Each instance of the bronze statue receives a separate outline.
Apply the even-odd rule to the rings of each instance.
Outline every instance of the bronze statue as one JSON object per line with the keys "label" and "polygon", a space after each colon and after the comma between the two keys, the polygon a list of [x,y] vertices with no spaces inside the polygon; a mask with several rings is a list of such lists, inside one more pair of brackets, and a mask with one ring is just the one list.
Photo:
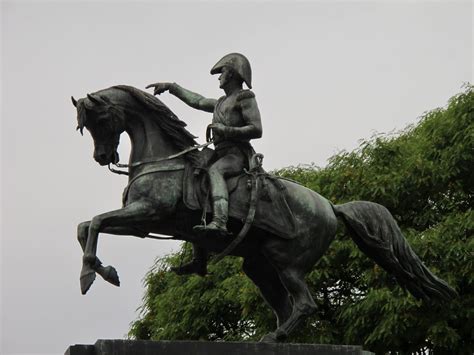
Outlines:
{"label": "bronze statue", "polygon": [[167,90],[187,104],[196,109],[213,113],[212,124],[208,126],[208,133],[212,132],[215,149],[215,157],[211,163],[208,170],[214,214],[212,222],[207,225],[196,226],[195,230],[213,232],[223,235],[227,234],[228,204],[228,193],[225,178],[238,175],[247,167],[250,159],[255,153],[249,141],[262,136],[262,128],[259,110],[253,92],[241,89],[244,82],[251,89],[251,69],[250,64],[246,57],[238,53],[232,53],[225,56],[215,64],[211,70],[211,74],[222,73],[219,77],[220,87],[226,94],[217,100],[206,98],[183,88],[175,83],[159,83],[148,85],[147,88],[154,87],[154,94],[160,94]]}
{"label": "bronze statue", "polygon": [[[99,233],[155,238],[154,234],[168,235],[172,239],[191,241],[196,247],[196,254],[207,257],[207,253],[241,256],[244,260],[243,270],[257,286],[266,302],[273,310],[277,319],[277,329],[263,337],[262,341],[276,342],[285,339],[303,319],[315,312],[316,307],[304,278],[327,249],[335,236],[338,216],[343,220],[351,237],[361,250],[388,272],[415,297],[425,300],[453,298],[457,294],[450,286],[429,271],[407,243],[392,215],[385,207],[372,202],[358,201],[335,205],[317,193],[289,180],[266,173],[261,166],[261,156],[254,154],[248,140],[261,137],[261,124],[254,96],[250,91],[242,90],[242,80],[250,87],[250,65],[247,72],[239,70],[229,58],[246,58],[236,53],[223,58],[211,72],[222,72],[220,82],[227,96],[218,100],[206,99],[174,84],[153,84],[156,94],[168,90],[193,107],[215,113],[211,127],[217,152],[196,143],[193,136],[185,128],[186,124],[180,120],[155,96],[129,86],[116,86],[96,92],[73,102],[77,109],[78,129],[82,132],[85,127],[94,139],[94,158],[99,164],[129,176],[129,181],[123,194],[123,207],[94,217],[78,225],[78,239],[84,252],[80,282],[83,295],[87,292],[98,274],[114,285],[119,285],[118,275],[112,266],[104,267],[96,255]],[[117,150],[120,136],[124,131],[130,136],[132,147],[129,164],[119,164]],[[202,259],[180,273],[205,273]],[[210,225],[194,228],[200,222],[212,217]],[[112,169],[111,164],[129,169],[122,171]],[[213,216],[208,209],[210,204],[213,208]],[[223,151],[219,152],[220,144],[224,144]],[[209,188],[212,196],[209,204]]]}
{"label": "bronze statue", "polygon": [[[219,60],[211,69],[210,74],[220,74],[219,79],[220,87],[226,94],[218,99],[207,98],[183,88],[175,83],[163,83],[149,84],[147,88],[153,87],[155,95],[168,91],[190,106],[196,109],[213,113],[212,123],[208,127],[206,141],[213,141],[215,148],[215,154],[207,171],[209,178],[212,201],[213,217],[211,223],[198,225],[193,228],[197,232],[205,232],[217,235],[228,235],[227,227],[228,213],[228,193],[225,179],[241,174],[244,168],[249,168],[249,163],[255,152],[250,143],[251,139],[260,138],[262,134],[262,126],[259,111],[254,93],[249,90],[243,90],[243,82],[250,90],[252,77],[251,67],[247,58],[239,53],[231,53]],[[206,275],[207,252],[197,246],[194,246],[194,257],[192,262],[174,270],[179,274],[196,273],[202,275]]]}

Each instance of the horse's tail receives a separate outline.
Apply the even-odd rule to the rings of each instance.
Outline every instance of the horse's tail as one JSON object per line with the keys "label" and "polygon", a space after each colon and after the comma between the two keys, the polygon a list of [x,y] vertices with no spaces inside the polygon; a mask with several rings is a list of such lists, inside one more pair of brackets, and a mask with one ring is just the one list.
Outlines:
{"label": "horse's tail", "polygon": [[447,283],[434,275],[422,262],[409,245],[392,215],[384,206],[375,203],[363,201],[355,201],[349,203],[333,206],[333,210],[337,216],[342,218],[353,240],[362,251],[388,272],[394,275],[401,286],[409,291],[414,297],[426,300],[438,299],[449,300],[458,295]]}

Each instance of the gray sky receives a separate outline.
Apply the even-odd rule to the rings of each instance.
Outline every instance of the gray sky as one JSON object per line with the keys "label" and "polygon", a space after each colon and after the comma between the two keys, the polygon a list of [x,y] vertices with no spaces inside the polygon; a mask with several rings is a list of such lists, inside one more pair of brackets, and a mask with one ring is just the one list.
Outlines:
{"label": "gray sky", "polygon": [[[209,74],[210,67],[225,54],[236,51],[244,53],[252,62],[254,90],[262,115],[265,136],[253,144],[265,156],[264,166],[268,169],[313,162],[324,167],[328,158],[342,149],[350,150],[357,147],[359,140],[380,132],[398,130],[415,121],[423,112],[446,104],[448,98],[460,91],[463,82],[472,82],[472,2],[345,2],[239,2],[228,4],[217,2],[90,3],[2,2],[2,147],[1,342],[0,353],[63,353],[70,343],[94,343],[97,338],[121,338],[127,333],[130,322],[136,318],[143,291],[141,280],[155,258],[178,248],[179,243],[103,235],[98,252],[104,263],[114,265],[120,274],[122,286],[117,289],[98,279],[86,296],[81,296],[78,278],[81,265],[81,251],[75,237],[77,224],[100,213],[118,208],[126,179],[112,174],[92,160],[92,141],[87,133],[83,138],[75,132],[76,114],[68,96],[83,97],[87,93],[118,84],[127,84],[141,88],[155,81],[172,81],[210,97],[220,97],[217,78]],[[160,97],[179,117],[188,123],[190,131],[202,138],[212,115],[192,110],[167,93]],[[121,150],[122,161],[127,161],[129,144],[124,135]]]}

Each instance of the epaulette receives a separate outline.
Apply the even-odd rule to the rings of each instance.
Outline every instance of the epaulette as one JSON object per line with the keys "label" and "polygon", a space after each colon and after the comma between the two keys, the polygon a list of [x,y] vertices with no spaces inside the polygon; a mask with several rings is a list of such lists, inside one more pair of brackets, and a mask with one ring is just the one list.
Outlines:
{"label": "epaulette", "polygon": [[252,91],[248,90],[242,90],[238,95],[237,97],[237,101],[240,101],[244,99],[250,98],[254,98],[255,96],[255,95]]}

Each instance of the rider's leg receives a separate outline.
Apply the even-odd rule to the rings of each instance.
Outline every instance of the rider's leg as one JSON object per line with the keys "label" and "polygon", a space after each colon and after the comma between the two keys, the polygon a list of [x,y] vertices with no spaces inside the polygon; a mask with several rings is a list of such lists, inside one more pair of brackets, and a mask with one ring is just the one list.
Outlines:
{"label": "rider's leg", "polygon": [[245,158],[243,154],[228,154],[217,160],[209,169],[208,174],[209,174],[210,188],[213,205],[213,219],[211,223],[204,228],[203,226],[198,226],[198,229],[213,230],[225,233],[227,233],[228,206],[228,192],[225,178],[237,175],[241,173],[245,165]]}
{"label": "rider's leg", "polygon": [[223,164],[218,164],[219,162],[209,168],[210,187],[213,206],[213,218],[211,223],[207,227],[207,229],[215,229],[225,231],[227,231],[228,207],[228,192],[226,184],[223,173],[221,172]]}

